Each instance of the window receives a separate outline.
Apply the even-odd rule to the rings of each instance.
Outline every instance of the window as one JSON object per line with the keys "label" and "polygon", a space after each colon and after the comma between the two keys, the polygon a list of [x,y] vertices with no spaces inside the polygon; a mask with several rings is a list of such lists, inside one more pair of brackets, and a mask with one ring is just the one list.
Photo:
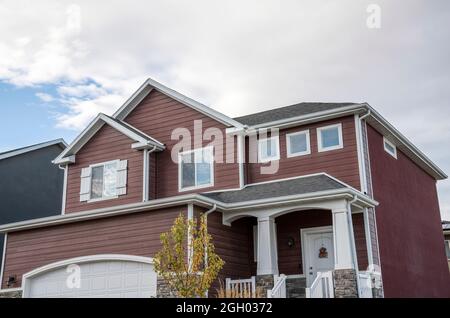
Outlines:
{"label": "window", "polygon": [[261,139],[258,142],[258,152],[259,162],[267,162],[271,161],[278,160],[280,159],[279,144],[279,139],[277,135],[273,137]]}
{"label": "window", "polygon": [[213,186],[213,147],[206,147],[208,148],[203,148],[185,152],[179,154],[179,190],[182,191],[198,188]]}
{"label": "window", "polygon": [[91,190],[91,199],[97,199],[116,196],[117,167],[117,162],[114,162],[92,167]]}
{"label": "window", "polygon": [[318,146],[318,151],[321,152],[339,149],[343,148],[342,125],[343,124],[337,124],[318,128],[317,130]]}
{"label": "window", "polygon": [[294,133],[288,134],[286,135],[287,153],[287,157],[292,157],[297,156],[306,155],[311,153],[310,146],[310,137],[309,130],[305,130],[307,131],[302,131]]}
{"label": "window", "polygon": [[393,157],[397,159],[397,150],[395,145],[384,137],[383,138],[384,150],[388,153]]}
{"label": "window", "polygon": [[103,163],[94,164],[82,169],[81,174],[80,197],[80,201],[86,201],[91,202],[101,200],[116,198],[120,195],[126,194],[127,164],[127,160],[116,160]]}

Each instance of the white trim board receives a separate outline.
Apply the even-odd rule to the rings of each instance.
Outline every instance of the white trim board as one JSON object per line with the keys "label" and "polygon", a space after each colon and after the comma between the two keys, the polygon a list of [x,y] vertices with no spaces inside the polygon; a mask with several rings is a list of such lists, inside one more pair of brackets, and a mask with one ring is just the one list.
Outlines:
{"label": "white trim board", "polygon": [[197,194],[187,194],[174,197],[160,199],[112,207],[80,212],[75,212],[63,215],[52,216],[48,217],[12,223],[0,226],[0,233],[4,233],[21,230],[75,222],[86,220],[102,218],[117,215],[136,213],[192,203],[204,207],[211,207],[216,205],[218,210],[225,211],[232,211],[247,208],[278,206],[282,203],[283,205],[310,202],[315,202],[322,200],[345,199],[349,200],[357,198],[357,203],[364,207],[373,207],[379,204],[378,202],[361,193],[350,188],[344,188],[337,190],[323,191],[298,195],[294,195],[233,203],[225,203]]}
{"label": "white trim board", "polygon": [[3,282],[5,265],[6,257],[7,241],[8,237],[8,233],[5,233],[4,236],[4,244],[2,254],[2,260],[0,272],[0,289],[2,288]]}
{"label": "white trim board", "polygon": [[216,120],[230,127],[243,127],[242,124],[227,116],[215,110],[192,99],[160,83],[150,78],[148,78],[132,96],[114,113],[113,117],[122,121],[153,89],[154,89],[168,96],[189,107],[202,113],[207,116]]}
{"label": "white trim board", "polygon": [[136,142],[131,145],[131,148],[139,150],[149,148],[156,147],[157,150],[164,150],[165,148],[164,144],[140,131],[139,130],[124,123],[119,123],[105,114],[100,113],[75,139],[53,162],[56,164],[66,164],[75,162],[75,154],[106,124],[127,136]]}

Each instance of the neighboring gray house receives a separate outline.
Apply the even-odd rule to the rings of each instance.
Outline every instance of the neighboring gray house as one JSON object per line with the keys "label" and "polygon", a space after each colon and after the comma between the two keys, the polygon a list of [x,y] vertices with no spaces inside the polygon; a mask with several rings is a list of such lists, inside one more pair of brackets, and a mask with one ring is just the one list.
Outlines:
{"label": "neighboring gray house", "polygon": [[[62,139],[58,139],[0,153],[0,225],[14,222],[60,214],[61,212],[64,172],[58,166],[53,164],[52,160],[58,156],[67,146],[66,142]],[[3,255],[4,241],[4,234],[0,235],[0,255]],[[0,266],[2,259],[0,258]]]}

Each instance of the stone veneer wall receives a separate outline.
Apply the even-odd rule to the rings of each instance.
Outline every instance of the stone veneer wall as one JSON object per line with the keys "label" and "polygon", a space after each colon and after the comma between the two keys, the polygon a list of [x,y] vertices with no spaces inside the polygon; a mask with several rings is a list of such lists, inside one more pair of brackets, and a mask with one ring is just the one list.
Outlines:
{"label": "stone veneer wall", "polygon": [[175,295],[171,292],[169,287],[168,285],[162,278],[158,277],[157,280],[157,298],[175,298]]}
{"label": "stone veneer wall", "polygon": [[11,290],[13,291],[3,290],[5,291],[0,291],[0,298],[22,298],[22,290]]}
{"label": "stone veneer wall", "polygon": [[358,298],[358,292],[356,272],[354,269],[344,269],[340,270],[334,270],[333,274],[334,282],[334,286],[335,298]]}

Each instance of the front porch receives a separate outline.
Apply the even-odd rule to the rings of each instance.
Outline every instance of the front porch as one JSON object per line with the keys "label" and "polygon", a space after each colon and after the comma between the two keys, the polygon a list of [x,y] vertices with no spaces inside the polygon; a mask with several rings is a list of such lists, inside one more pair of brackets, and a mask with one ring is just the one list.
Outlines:
{"label": "front porch", "polygon": [[231,226],[245,223],[254,238],[249,240],[249,246],[252,277],[228,277],[226,287],[237,291],[260,290],[260,296],[288,298],[373,297],[373,278],[380,280],[379,270],[374,261],[372,247],[373,245],[368,216],[370,205],[355,197],[325,197],[309,201],[284,203],[275,207],[258,207],[237,211],[223,213],[223,223]]}

